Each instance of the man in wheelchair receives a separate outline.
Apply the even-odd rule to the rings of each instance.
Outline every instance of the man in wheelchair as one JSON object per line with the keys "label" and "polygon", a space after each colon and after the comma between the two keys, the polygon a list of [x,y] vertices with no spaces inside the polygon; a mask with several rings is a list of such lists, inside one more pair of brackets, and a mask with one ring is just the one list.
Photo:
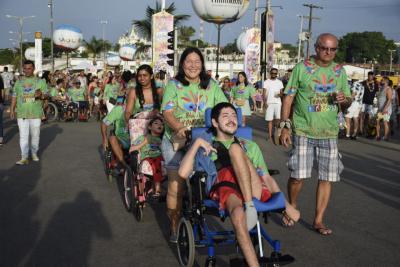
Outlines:
{"label": "man in wheelchair", "polygon": [[[101,126],[102,144],[105,151],[110,143],[113,152],[120,165],[120,169],[127,165],[126,164],[123,150],[128,150],[130,146],[130,139],[128,129],[125,123],[124,114],[125,110],[124,103],[125,97],[118,97],[116,102],[117,106],[109,113],[107,115],[103,120]],[[114,129],[112,134],[107,138],[107,129],[109,125],[114,125]]]}
{"label": "man in wheelchair", "polygon": [[[180,177],[187,179],[193,172],[196,155],[199,149],[203,149],[205,155],[208,155],[215,164],[217,172],[216,179],[210,191],[209,197],[219,201],[220,209],[226,209],[229,213],[236,235],[238,243],[249,266],[259,266],[256,254],[250,238],[249,231],[257,224],[257,212],[252,199],[256,198],[264,202],[270,198],[272,193],[281,191],[276,182],[269,174],[260,149],[256,143],[252,141],[236,137],[235,134],[238,128],[238,121],[237,112],[234,106],[229,103],[219,103],[211,110],[212,125],[211,129],[213,133],[211,143],[200,137],[196,139],[182,160],[179,172]],[[286,221],[293,223],[299,219],[300,213],[286,202]]]}

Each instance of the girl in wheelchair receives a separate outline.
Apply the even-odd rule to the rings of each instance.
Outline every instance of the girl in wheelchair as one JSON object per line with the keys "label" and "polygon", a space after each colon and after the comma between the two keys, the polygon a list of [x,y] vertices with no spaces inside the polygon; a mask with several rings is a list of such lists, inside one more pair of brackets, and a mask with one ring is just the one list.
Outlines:
{"label": "girl in wheelchair", "polygon": [[[130,153],[136,151],[140,152],[140,173],[152,176],[154,183],[154,197],[159,197],[161,193],[162,168],[162,163],[163,159],[161,153],[161,137],[164,131],[164,126],[162,118],[156,117],[149,121],[148,128],[149,133],[138,138],[135,142],[136,144],[131,145],[129,151]],[[143,194],[144,187],[139,188],[141,194]]]}

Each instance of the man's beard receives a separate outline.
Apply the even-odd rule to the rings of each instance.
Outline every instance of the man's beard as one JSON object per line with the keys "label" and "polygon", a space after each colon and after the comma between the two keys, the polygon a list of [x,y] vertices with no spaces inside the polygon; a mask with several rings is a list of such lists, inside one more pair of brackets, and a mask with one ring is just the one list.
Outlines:
{"label": "man's beard", "polygon": [[229,137],[233,137],[236,133],[237,131],[237,127],[233,132],[229,130],[225,130],[225,128],[219,128],[220,131],[226,135],[231,136]]}

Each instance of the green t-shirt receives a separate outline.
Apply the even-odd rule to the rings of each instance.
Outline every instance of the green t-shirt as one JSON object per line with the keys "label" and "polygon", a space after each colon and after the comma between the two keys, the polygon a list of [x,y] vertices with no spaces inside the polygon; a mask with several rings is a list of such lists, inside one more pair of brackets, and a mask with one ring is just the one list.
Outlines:
{"label": "green t-shirt", "polygon": [[[150,134],[149,133],[146,137],[148,142],[140,150],[140,155],[142,160],[146,158],[155,158],[161,156],[161,138],[158,136],[154,136]],[[137,145],[143,142],[145,136],[140,136],[139,138],[135,140],[135,144]]]}
{"label": "green t-shirt", "polygon": [[95,87],[93,90],[93,94],[98,97],[99,97],[100,100],[101,96],[101,89],[99,87]]}
{"label": "green t-shirt", "polygon": [[243,85],[239,85],[234,87],[233,87],[231,91],[231,97],[236,100],[237,99],[243,99],[247,100],[251,97],[255,96],[256,92],[256,89],[250,85],[245,86]]}
{"label": "green t-shirt", "polygon": [[118,138],[129,141],[130,139],[129,133],[125,123],[124,114],[125,110],[124,106],[117,105],[112,109],[110,113],[106,114],[108,115],[103,119],[103,123],[107,125],[108,126],[112,124],[116,125],[115,126],[115,134]]}
{"label": "green t-shirt", "polygon": [[50,90],[49,95],[50,97],[54,97],[58,96],[58,89],[54,87],[53,86]]}
{"label": "green t-shirt", "polygon": [[107,84],[105,87],[104,94],[104,98],[105,100],[109,100],[111,98],[117,99],[118,94],[120,85],[118,84]]}
{"label": "green t-shirt", "polygon": [[[258,145],[253,141],[238,137],[237,139],[239,140],[241,146],[252,163],[256,170],[259,176],[261,177],[268,173],[268,169],[263,157],[262,153]],[[227,141],[218,141],[221,142],[228,150],[230,146],[234,141],[234,140],[231,140]],[[216,153],[212,151],[211,156],[211,158],[214,162],[218,158]],[[216,140],[214,136],[212,141]]]}
{"label": "green t-shirt", "polygon": [[[174,110],[174,117],[185,126],[198,127],[204,127],[205,125],[204,114],[206,109],[214,107],[217,104],[221,102],[227,102],[225,95],[215,82],[211,80],[207,88],[203,89],[199,89],[199,83],[192,83],[188,86],[184,86],[178,81],[173,79],[168,82],[165,90],[161,107],[161,111]],[[166,123],[165,132],[167,138],[171,138],[173,130]]]}
{"label": "green t-shirt", "polygon": [[295,95],[294,103],[293,124],[293,130],[295,135],[318,139],[336,138],[339,130],[337,119],[338,107],[333,101],[334,97],[332,93],[342,91],[347,98],[351,96],[350,88],[347,82],[347,76],[344,68],[340,65],[333,62],[327,67],[318,66],[315,62],[314,58],[297,64],[294,68],[291,76],[284,92],[287,95]]}
{"label": "green t-shirt", "polygon": [[85,101],[85,97],[86,89],[82,87],[78,88],[74,88],[76,87],[69,89],[67,94],[69,98],[72,102]]}
{"label": "green t-shirt", "polygon": [[37,89],[41,90],[42,94],[48,94],[48,89],[45,80],[34,77],[25,77],[16,82],[14,86],[12,95],[16,98],[16,108],[17,118],[35,119],[40,118],[44,115],[43,110],[43,105],[42,100],[36,100],[34,95]]}

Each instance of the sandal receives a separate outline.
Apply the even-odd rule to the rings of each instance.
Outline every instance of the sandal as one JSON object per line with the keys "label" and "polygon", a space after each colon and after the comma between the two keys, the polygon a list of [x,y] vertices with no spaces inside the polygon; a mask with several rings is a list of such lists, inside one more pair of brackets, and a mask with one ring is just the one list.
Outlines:
{"label": "sandal", "polygon": [[288,215],[286,211],[283,211],[282,214],[283,215],[282,218],[282,226],[287,227],[293,227],[295,225],[295,221]]}
{"label": "sandal", "polygon": [[313,225],[313,230],[320,234],[320,235],[327,236],[332,234],[332,230],[328,228],[325,226],[318,227],[314,226]]}

